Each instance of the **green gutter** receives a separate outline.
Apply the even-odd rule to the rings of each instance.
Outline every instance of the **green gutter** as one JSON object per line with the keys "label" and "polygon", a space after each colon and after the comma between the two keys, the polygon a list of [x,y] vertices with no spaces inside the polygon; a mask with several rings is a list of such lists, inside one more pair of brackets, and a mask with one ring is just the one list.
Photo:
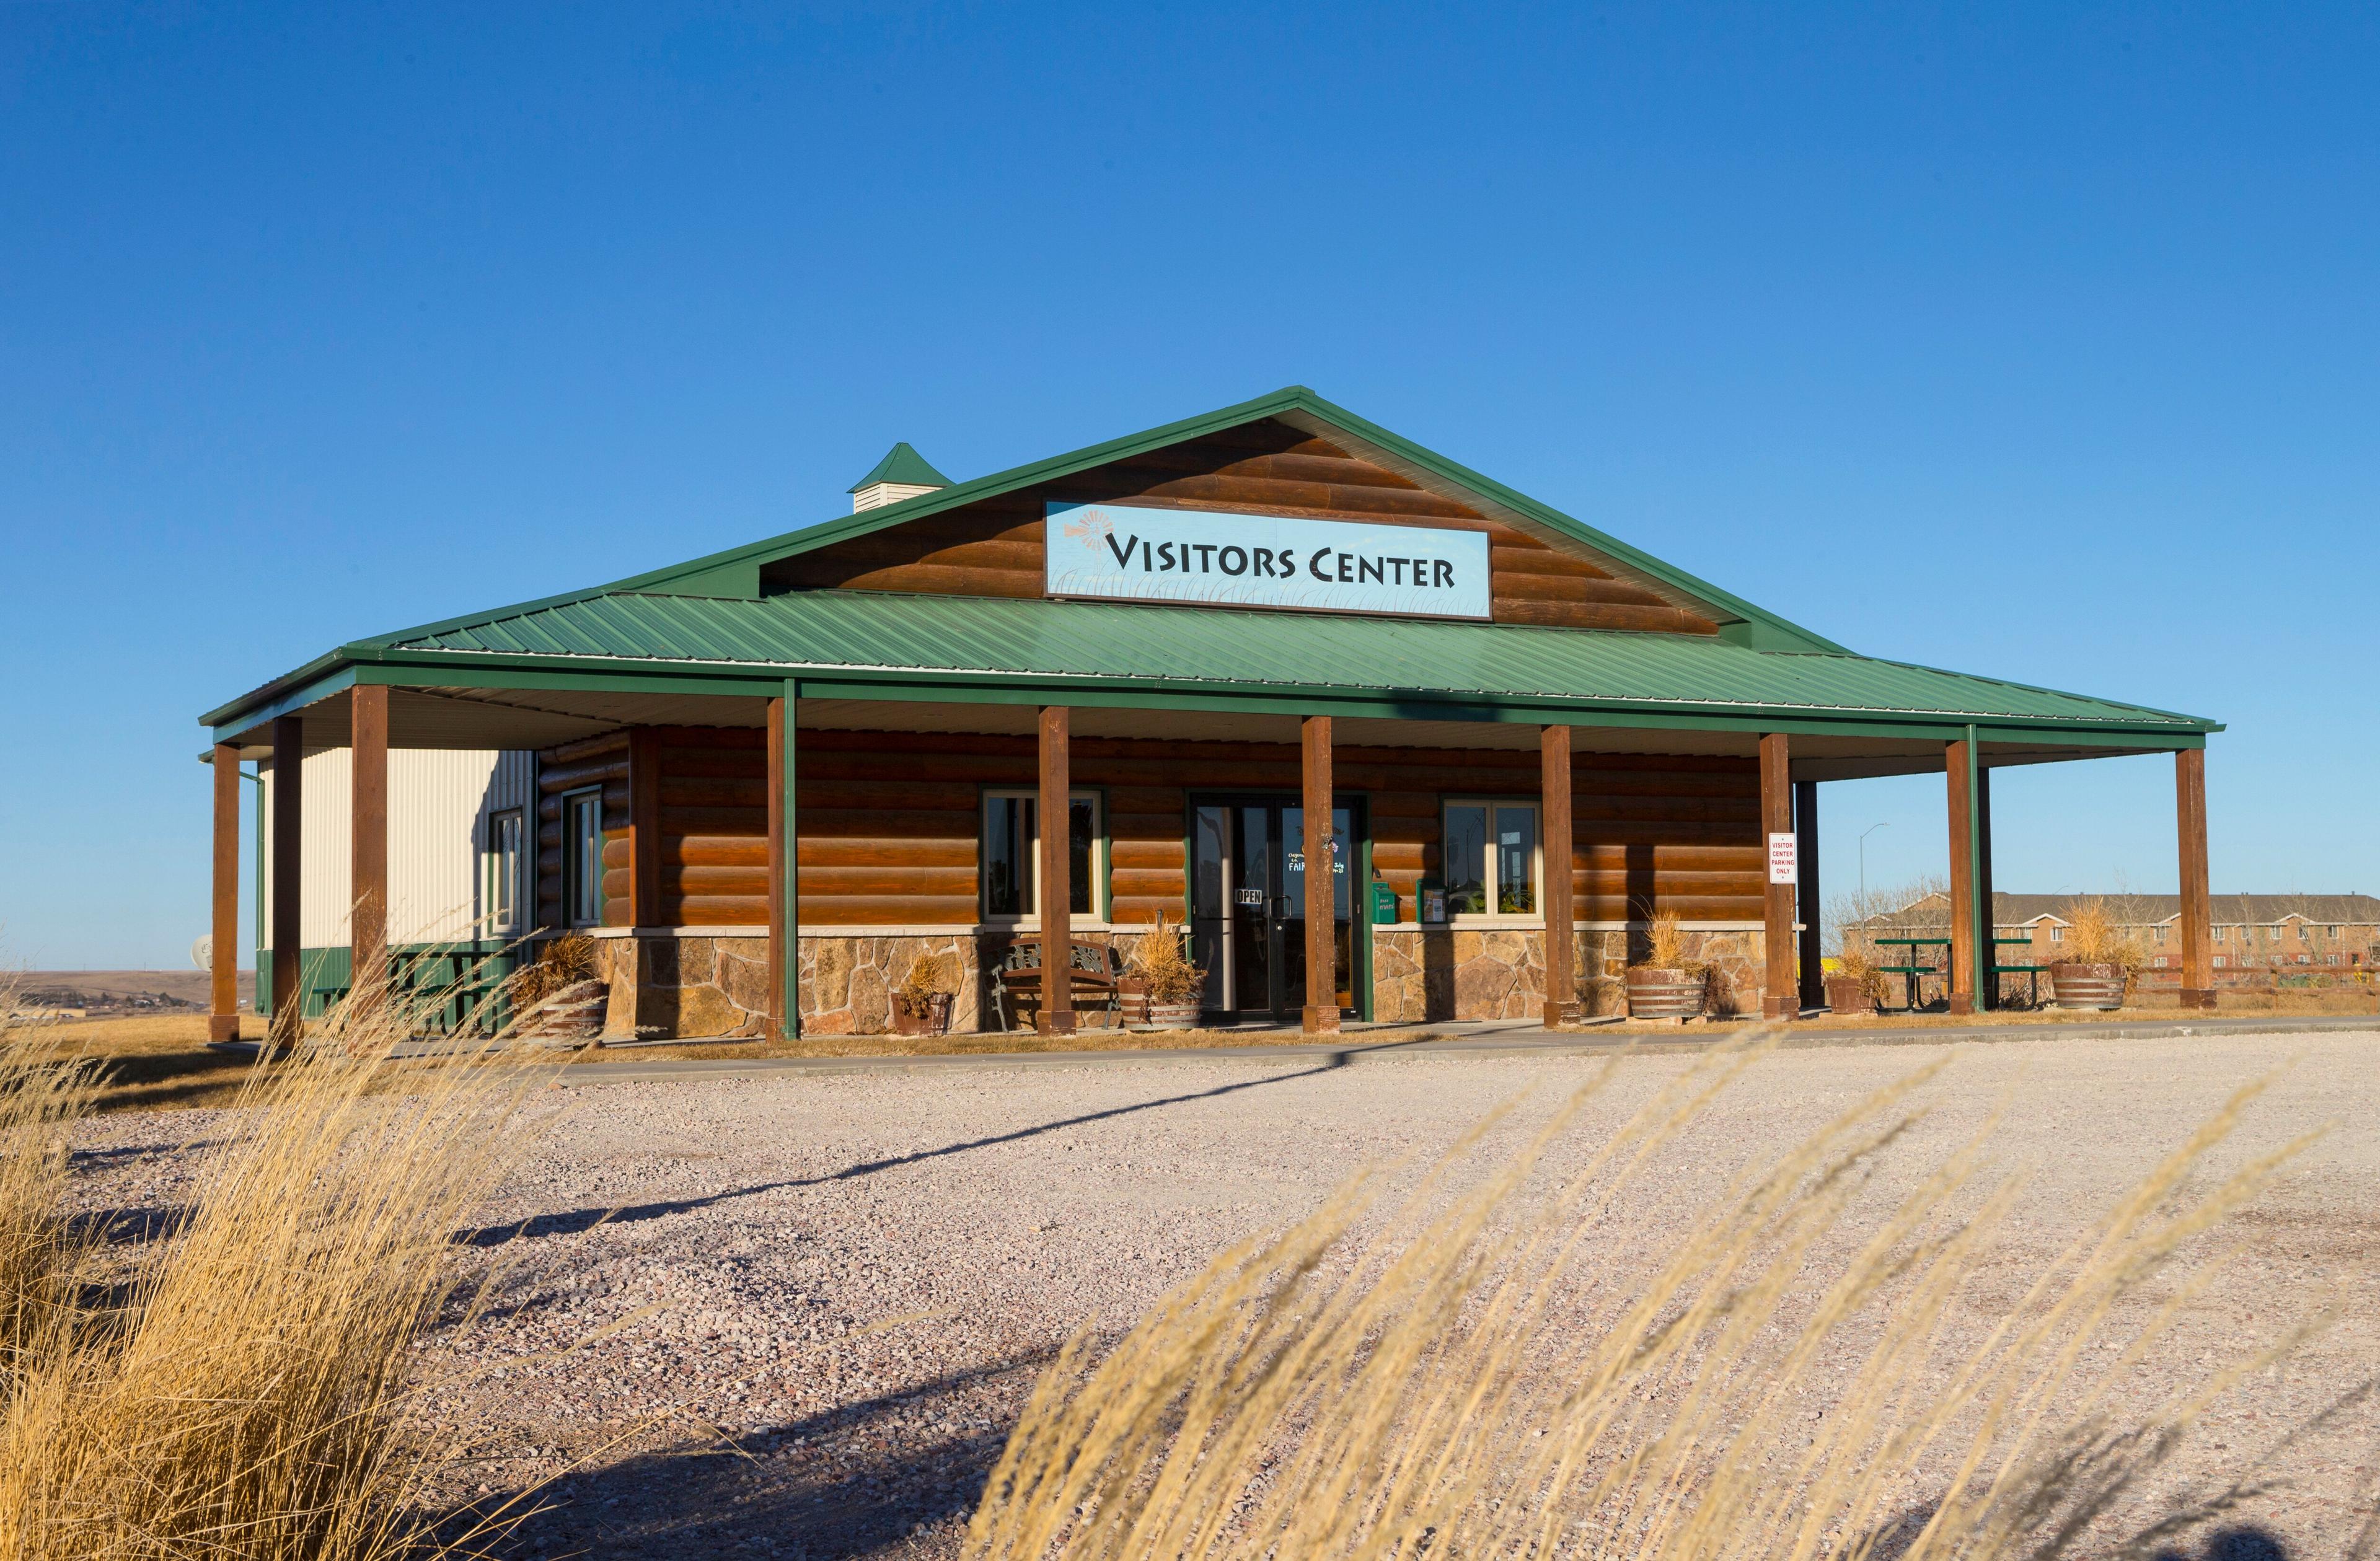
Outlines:
{"label": "green gutter", "polygon": [[215,731],[216,741],[229,741],[265,720],[360,683],[410,687],[447,686],[766,697],[781,690],[783,677],[800,674],[811,697],[860,697],[976,704],[1045,703],[1258,712],[1335,710],[1350,717],[1514,721],[1684,730],[1781,730],[1812,734],[1852,731],[1874,736],[1929,738],[1961,732],[1982,715],[2000,740],[2081,745],[2197,746],[2221,725],[2185,718],[2155,722],[2096,721],[1974,712],[1614,699],[1346,687],[1318,684],[1249,684],[1098,674],[989,672],[929,669],[858,669],[821,664],[660,662],[632,659],[538,657],[471,652],[389,652],[377,665],[349,666]]}

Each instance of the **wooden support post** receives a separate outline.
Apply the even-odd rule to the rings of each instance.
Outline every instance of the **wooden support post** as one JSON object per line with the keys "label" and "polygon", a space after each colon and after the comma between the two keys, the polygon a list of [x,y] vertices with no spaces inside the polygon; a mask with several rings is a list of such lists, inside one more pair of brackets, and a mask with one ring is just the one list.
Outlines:
{"label": "wooden support post", "polygon": [[1308,716],[1301,723],[1302,768],[1303,852],[1305,863],[1306,997],[1302,1014],[1302,1028],[1308,1034],[1337,1032],[1342,1025],[1336,977],[1335,888],[1332,817],[1332,717]]}
{"label": "wooden support post", "polygon": [[[1795,972],[1795,881],[1777,881],[1777,873],[1764,860],[1764,973],[1762,1008],[1764,1018],[1781,1020],[1797,1017],[1800,1006]],[[1779,839],[1795,842],[1790,768],[1790,740],[1786,733],[1766,733],[1759,738],[1760,803],[1764,832],[1764,858],[1774,858],[1773,844]]]}
{"label": "wooden support post", "polygon": [[2176,754],[2177,807],[2180,855],[2180,913],[2182,973],[2180,1001],[2184,1009],[2212,1009],[2217,1006],[2211,951],[2211,903],[2204,748],[2179,749]]}
{"label": "wooden support post", "polygon": [[389,901],[388,861],[389,688],[382,684],[357,684],[351,691],[351,759],[350,854],[351,875],[350,991],[352,1010],[359,1016],[376,1010],[385,995],[390,974],[387,943]]}
{"label": "wooden support post", "polygon": [[628,761],[631,923],[637,928],[655,927],[661,924],[660,897],[661,839],[660,816],[659,731],[649,726],[630,731]]}
{"label": "wooden support post", "polygon": [[1975,819],[1973,804],[1974,767],[1973,743],[1961,739],[1946,744],[1946,756],[1952,945],[1949,961],[1949,1012],[1960,1015],[1973,1014],[1976,1003]]}
{"label": "wooden support post", "polygon": [[1541,727],[1541,796],[1543,871],[1545,998],[1543,1022],[1550,1029],[1570,1022],[1575,1007],[1572,792],[1572,729],[1565,724]]}
{"label": "wooden support post", "polygon": [[284,716],[273,721],[272,836],[270,856],[272,1036],[276,1045],[290,1046],[303,1034],[303,1007],[300,902],[302,834],[302,720],[297,716]]}
{"label": "wooden support post", "polygon": [[795,805],[798,684],[786,679],[783,696],[767,700],[767,807],[769,891],[770,1023],[779,1036],[790,1038],[799,1035],[798,817]]}
{"label": "wooden support post", "polygon": [[1990,770],[1981,764],[1979,756],[1973,780],[1976,824],[1975,891],[1978,925],[1978,950],[1982,961],[1977,969],[1979,1009],[1998,1010],[1999,980],[1994,971],[1998,954],[1992,939],[1998,935],[1993,863]]}
{"label": "wooden support post", "polygon": [[1071,797],[1068,708],[1045,706],[1038,714],[1038,757],[1039,913],[1044,994],[1038,1026],[1042,1033],[1067,1034],[1076,1029],[1071,985]]}
{"label": "wooden support post", "polygon": [[237,746],[218,743],[212,749],[212,833],[209,1040],[220,1042],[238,1039],[239,1026],[237,1009],[239,817],[240,759]]}
{"label": "wooden support post", "polygon": [[1823,959],[1823,905],[1819,864],[1819,830],[1816,781],[1800,781],[1794,785],[1794,825],[1796,839],[1799,982],[1798,999],[1803,1010],[1826,1006]]}

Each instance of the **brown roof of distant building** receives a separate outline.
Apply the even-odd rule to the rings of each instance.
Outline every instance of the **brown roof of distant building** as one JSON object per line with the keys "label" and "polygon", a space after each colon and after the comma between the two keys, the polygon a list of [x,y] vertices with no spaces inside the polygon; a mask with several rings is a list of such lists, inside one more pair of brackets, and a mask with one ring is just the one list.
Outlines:
{"label": "brown roof of distant building", "polygon": [[[2317,924],[2380,925],[2380,897],[2358,893],[2341,894],[2217,894],[2211,897],[2211,920],[2220,925],[2270,925],[2295,916]],[[2075,905],[2093,899],[2103,900],[2120,925],[2152,925],[2175,919],[2180,914],[2180,896],[2173,894],[2076,893],[2058,894],[1995,892],[1992,916],[1997,926],[2023,926],[2046,917],[2070,922]],[[1870,919],[1889,922],[1945,897],[1931,894],[1898,910]]]}

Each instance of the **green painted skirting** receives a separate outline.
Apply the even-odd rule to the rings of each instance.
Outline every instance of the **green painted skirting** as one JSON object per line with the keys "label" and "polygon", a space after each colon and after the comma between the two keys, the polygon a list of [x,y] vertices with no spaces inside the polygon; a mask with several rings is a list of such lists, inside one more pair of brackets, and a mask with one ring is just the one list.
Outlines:
{"label": "green painted skirting", "polygon": [[[431,1028],[450,1031],[459,1026],[490,991],[528,961],[528,952],[510,943],[482,942],[465,944],[415,944],[392,946],[397,983],[407,989],[446,995],[426,1017]],[[352,980],[352,954],[348,946],[301,949],[299,959],[300,1011],[307,1019],[319,1018],[347,991]],[[271,1017],[273,952],[267,949],[257,952],[257,1012]],[[491,1017],[499,1025],[509,1018],[500,1002]]]}

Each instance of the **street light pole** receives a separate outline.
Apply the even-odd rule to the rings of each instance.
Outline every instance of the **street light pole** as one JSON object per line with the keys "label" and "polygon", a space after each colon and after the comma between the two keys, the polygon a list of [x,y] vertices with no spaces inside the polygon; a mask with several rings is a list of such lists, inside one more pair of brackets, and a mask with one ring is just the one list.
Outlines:
{"label": "street light pole", "polygon": [[1864,845],[1867,836],[1878,829],[1888,826],[1888,820],[1872,826],[1859,836],[1860,889],[1862,914],[1866,915],[1864,875]]}

